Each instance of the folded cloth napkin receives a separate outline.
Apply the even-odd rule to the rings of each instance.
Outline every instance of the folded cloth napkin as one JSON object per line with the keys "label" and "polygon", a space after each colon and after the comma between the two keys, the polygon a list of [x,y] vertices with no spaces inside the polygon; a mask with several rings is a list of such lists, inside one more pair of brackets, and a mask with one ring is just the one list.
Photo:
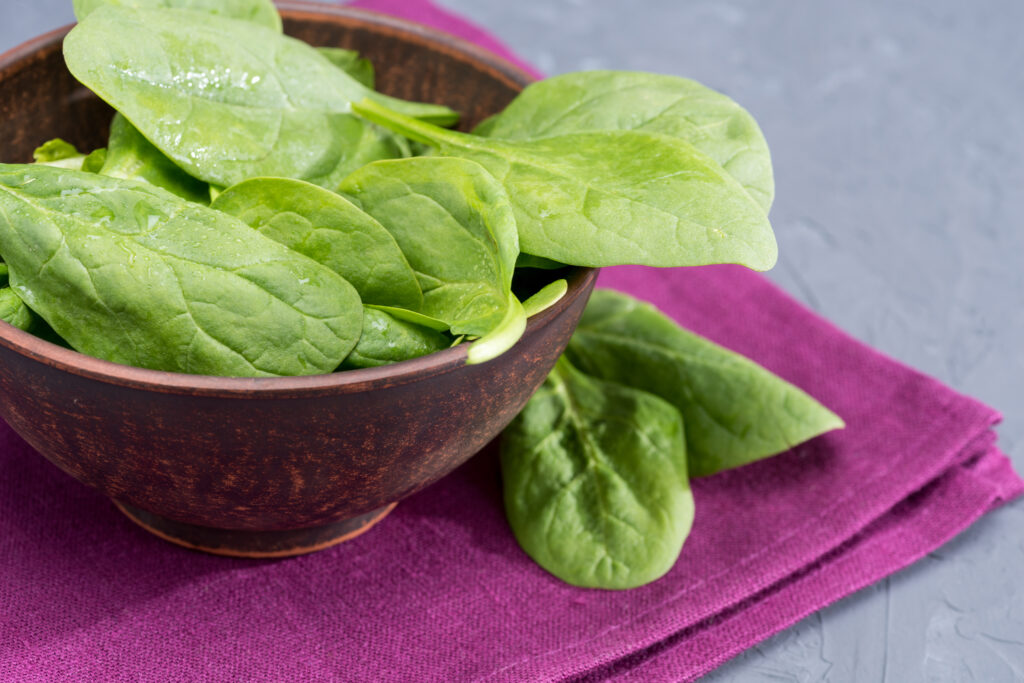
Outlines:
{"label": "folded cloth napkin", "polygon": [[[56,470],[5,426],[0,426],[0,680],[265,681],[332,680],[415,681],[693,680],[731,656],[822,607],[905,566],[944,543],[990,509],[1024,492],[1024,485],[994,443],[995,411],[867,348],[800,306],[758,274],[728,266],[666,270],[628,267],[604,270],[600,284],[645,297],[686,326],[754,359],[813,394],[843,417],[849,426],[770,460],[694,482],[697,520],[676,567],[655,583],[625,593],[575,589],[546,574],[519,549],[504,519],[495,451],[492,446],[446,479],[401,503],[394,513],[363,537],[313,555],[280,561],[242,561],[191,553],[150,536],[123,517],[104,497]],[[500,52],[492,38],[424,2],[360,2],[461,34]]]}

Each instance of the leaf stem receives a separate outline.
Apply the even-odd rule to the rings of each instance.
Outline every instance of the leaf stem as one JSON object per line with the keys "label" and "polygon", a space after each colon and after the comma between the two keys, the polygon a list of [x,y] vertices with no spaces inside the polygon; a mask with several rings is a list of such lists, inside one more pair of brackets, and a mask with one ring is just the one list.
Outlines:
{"label": "leaf stem", "polygon": [[412,140],[437,147],[449,136],[454,135],[449,131],[431,124],[396,112],[370,99],[368,98],[352,104],[352,111],[371,122],[382,126],[394,132],[402,135]]}
{"label": "leaf stem", "polygon": [[491,331],[469,347],[467,359],[467,364],[472,365],[486,362],[497,357],[512,347],[523,335],[526,325],[526,313],[522,305],[515,296],[509,294],[509,306],[505,316],[499,324]]}

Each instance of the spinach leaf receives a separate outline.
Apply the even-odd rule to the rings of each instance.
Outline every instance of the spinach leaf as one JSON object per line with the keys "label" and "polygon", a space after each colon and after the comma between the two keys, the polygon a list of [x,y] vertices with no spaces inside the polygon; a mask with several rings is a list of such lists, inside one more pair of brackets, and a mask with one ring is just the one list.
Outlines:
{"label": "spinach leaf", "polygon": [[280,16],[271,0],[73,0],[73,8],[78,21],[82,21],[95,10],[104,5],[110,5],[129,8],[157,8],[194,10],[233,19],[251,22],[266,27],[279,33],[283,30]]}
{"label": "spinach leaf", "polygon": [[86,155],[84,159],[80,170],[93,173],[99,173],[106,162],[108,151],[106,148],[99,148]]}
{"label": "spinach leaf", "polygon": [[75,146],[59,138],[56,138],[45,143],[33,152],[35,163],[62,168],[98,173],[106,159],[106,149],[102,148],[95,150],[87,155],[80,153]]}
{"label": "spinach leaf", "polygon": [[549,308],[562,299],[568,290],[568,282],[564,279],[559,279],[552,282],[524,301],[523,304],[527,317],[532,317]]}
{"label": "spinach leaf", "polygon": [[362,334],[355,348],[342,364],[341,369],[350,369],[376,367],[424,356],[448,348],[451,344],[451,339],[443,333],[396,318],[381,310],[369,307],[364,308]]}
{"label": "spinach leaf", "polygon": [[504,317],[489,332],[473,342],[467,352],[467,365],[480,364],[492,360],[507,351],[521,338],[525,331],[527,319],[526,311],[522,304],[513,293],[508,292],[508,306]]}
{"label": "spinach leaf", "polygon": [[91,14],[65,37],[64,52],[68,67],[74,76],[125,116],[154,145],[190,175],[223,188],[251,177],[270,176],[303,179],[333,189],[346,174],[372,160],[400,156],[402,151],[391,137],[351,114],[351,102],[368,96],[407,113],[448,124],[458,116],[444,106],[406,102],[374,93],[331,64],[311,46],[258,25],[186,10],[137,9],[103,6]]}
{"label": "spinach leaf", "polygon": [[566,354],[584,373],[655,394],[675,406],[684,415],[690,476],[705,476],[774,455],[816,436],[844,426],[843,421],[808,394],[746,358],[682,328],[648,304],[614,291],[595,290]]}
{"label": "spinach leaf", "polygon": [[417,312],[416,311],[392,306],[367,304],[367,308],[373,308],[381,311],[398,320],[406,322],[435,331],[444,332],[449,330],[450,326],[443,321]]}
{"label": "spinach leaf", "polygon": [[366,87],[371,89],[375,88],[375,70],[372,63],[369,59],[360,57],[358,51],[332,47],[317,47],[317,51],[338,68]]}
{"label": "spinach leaf", "polygon": [[767,213],[775,192],[770,154],[761,130],[751,115],[730,98],[689,79],[666,75],[627,71],[588,71],[560,75],[531,84],[501,113],[477,128],[474,134],[512,140],[533,139],[581,132],[611,130],[638,130],[676,137],[686,141],[717,162],[742,185]]}
{"label": "spinach leaf", "polygon": [[81,166],[81,162],[85,157],[75,146],[60,138],[56,138],[48,141],[34,150],[33,155],[34,161],[41,164],[60,165],[55,163],[70,160],[74,161],[62,167],[70,167]]}
{"label": "spinach leaf", "polygon": [[585,376],[562,357],[544,385],[504,433],[500,446],[506,513],[519,544],[541,566],[559,578],[577,586],[618,589],[635,587],[658,579],[672,567],[691,528],[695,506],[687,477],[683,425],[678,410],[651,394]]}
{"label": "spinach leaf", "polygon": [[148,184],[44,166],[0,165],[0,250],[9,268],[12,289],[76,349],[86,354],[139,367],[179,372],[232,376],[304,375],[333,372],[355,345],[362,329],[362,307],[355,289],[333,271],[259,234],[233,217],[184,200]]}
{"label": "spinach leaf", "polygon": [[516,268],[529,268],[543,270],[556,270],[566,267],[566,264],[530,254],[521,253],[517,259]]}
{"label": "spinach leaf", "polygon": [[0,290],[0,319],[24,331],[29,331],[33,326],[35,316],[13,289],[8,286],[2,286]]}
{"label": "spinach leaf", "polygon": [[143,181],[167,190],[187,200],[204,204],[209,203],[209,189],[208,184],[195,179],[183,171],[154,146],[121,114],[116,114],[112,122],[110,136],[106,156],[100,173],[108,176]]}
{"label": "spinach leaf", "polygon": [[442,157],[421,157],[372,163],[347,176],[339,190],[387,229],[395,239],[415,272],[423,293],[423,303],[418,312],[445,322],[455,334],[486,335],[502,325],[515,325],[505,319],[512,306],[510,302],[511,280],[518,249],[515,221],[509,201],[502,187],[479,165],[466,160]]}
{"label": "spinach leaf", "polygon": [[334,270],[355,287],[364,303],[389,305],[414,309],[421,308],[423,297],[415,273],[393,237],[381,224],[340,195],[303,181],[277,178],[257,178],[245,181],[226,190],[217,197],[211,207],[237,217],[266,236]]}
{"label": "spinach leaf", "polygon": [[437,146],[442,154],[476,160],[504,184],[514,207],[523,252],[573,265],[604,266],[630,263],[658,266],[684,266],[736,262],[755,269],[769,269],[776,262],[777,248],[771,226],[763,210],[739,184],[714,161],[681,139],[637,131],[582,133],[527,141],[507,141],[448,131],[394,112],[366,99],[352,106],[357,113],[408,138]]}
{"label": "spinach leaf", "polygon": [[502,112],[487,117],[482,121],[472,130],[472,134],[485,137],[490,137],[491,132],[497,124]]}

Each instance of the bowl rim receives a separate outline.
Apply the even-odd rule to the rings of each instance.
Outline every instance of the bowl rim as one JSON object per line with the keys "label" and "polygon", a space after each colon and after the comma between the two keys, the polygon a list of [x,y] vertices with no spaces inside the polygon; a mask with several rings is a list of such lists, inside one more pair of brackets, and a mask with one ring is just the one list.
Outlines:
{"label": "bowl rim", "polygon": [[[51,343],[0,320],[0,346],[52,369],[110,384],[153,392],[212,397],[243,398],[307,398],[328,394],[347,394],[420,381],[451,372],[466,365],[469,344],[464,344],[417,358],[375,368],[358,369],[319,375],[288,377],[227,377],[170,372],[140,368],[97,358]],[[465,40],[421,24],[362,9],[293,0],[277,3],[283,17],[310,20],[333,19],[338,22],[361,23],[389,32],[416,44],[441,50],[456,58],[468,58],[497,78],[514,87],[524,87],[535,79],[525,70]],[[574,266],[566,276],[569,290],[555,305],[528,319],[524,337],[541,329],[566,311],[596,280],[598,269]],[[0,76],[31,59],[41,51],[59,45],[74,23],[27,40],[0,55]]]}

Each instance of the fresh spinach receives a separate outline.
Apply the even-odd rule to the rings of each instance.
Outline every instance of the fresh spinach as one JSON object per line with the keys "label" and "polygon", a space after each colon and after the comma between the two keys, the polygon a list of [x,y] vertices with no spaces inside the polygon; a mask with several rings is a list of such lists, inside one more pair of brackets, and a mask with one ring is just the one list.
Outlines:
{"label": "fresh spinach", "polygon": [[191,176],[224,188],[251,177],[270,176],[304,179],[333,189],[341,178],[369,161],[403,155],[393,138],[351,114],[351,101],[368,97],[415,116],[449,125],[458,116],[444,106],[406,102],[376,93],[357,82],[308,45],[258,25],[185,10],[138,9],[104,6],[93,12],[64,38],[64,55],[71,74],[125,116],[151,142]]}
{"label": "fresh spinach", "polygon": [[843,421],[807,393],[750,360],[686,330],[651,306],[619,292],[595,290],[566,353],[573,364],[587,374],[655,394],[680,410],[685,423],[690,476],[706,476],[774,455],[823,433],[844,427]]}
{"label": "fresh spinach", "polygon": [[568,282],[564,279],[558,279],[547,285],[523,302],[524,309],[528,318],[538,314],[549,308],[562,299],[568,290]]}
{"label": "fresh spinach", "polygon": [[0,251],[9,267],[11,286],[27,305],[42,316],[60,336],[82,353],[139,367],[180,372],[232,376],[306,375],[333,372],[356,344],[362,328],[362,307],[355,289],[333,271],[259,234],[233,217],[184,200],[149,184],[44,166],[0,165]]}
{"label": "fresh spinach", "polygon": [[687,476],[683,423],[676,408],[649,393],[585,376],[562,357],[543,386],[503,434],[500,453],[507,517],[520,545],[540,565],[559,578],[576,586],[621,589],[636,587],[659,578],[673,566],[692,525],[694,503]]}
{"label": "fresh spinach", "polygon": [[742,185],[767,213],[774,197],[774,183],[769,149],[760,128],[750,114],[730,98],[690,79],[658,74],[629,71],[584,71],[557,76],[533,83],[523,90],[504,111],[477,127],[474,134],[510,140],[525,140],[584,132],[612,130],[638,130],[672,136],[686,141],[717,162]]}
{"label": "fresh spinach", "polygon": [[341,369],[352,369],[376,367],[419,357],[448,348],[451,344],[451,338],[440,332],[396,318],[379,309],[368,307],[364,309],[362,334],[356,346],[343,363]]}
{"label": "fresh spinach", "polygon": [[104,163],[99,172],[108,176],[143,181],[167,190],[187,200],[199,203],[209,203],[210,192],[208,184],[195,179],[183,171],[153,145],[121,114],[116,114],[111,124],[111,131]]}
{"label": "fresh spinach", "polygon": [[34,150],[33,155],[35,163],[76,169],[80,169],[86,155],[82,154],[75,146],[60,138],[56,138],[48,141]]}
{"label": "fresh spinach", "polygon": [[85,172],[100,173],[106,162],[108,151],[106,148],[99,148],[86,155],[82,163],[81,170]]}
{"label": "fresh spinach", "polygon": [[461,159],[438,156],[374,162],[346,177],[340,187],[341,192],[388,230],[397,242],[416,274],[423,293],[423,303],[418,312],[445,322],[456,335],[465,334],[483,336],[518,324],[507,318],[509,311],[517,307],[511,303],[511,280],[518,249],[515,221],[509,201],[502,187],[480,165]]}
{"label": "fresh spinach", "polygon": [[741,186],[713,160],[682,139],[636,131],[614,131],[583,133],[533,140],[509,141],[480,137],[443,129],[389,110],[374,101],[364,100],[352,106],[358,114],[411,139],[436,146],[441,154],[476,160],[504,184],[514,208],[523,252],[573,265],[604,266],[629,263],[659,266],[686,266],[719,263],[739,263],[755,269],[769,269],[778,257],[775,239],[764,211]]}
{"label": "fresh spinach", "polygon": [[450,328],[449,324],[441,320],[423,314],[413,310],[392,306],[367,304],[367,308],[373,308],[381,311],[396,319],[435,331],[440,332],[447,332]]}
{"label": "fresh spinach", "polygon": [[11,287],[7,285],[0,287],[0,319],[24,331],[30,331],[35,320],[35,316],[18,295]]}
{"label": "fresh spinach", "polygon": [[222,191],[211,207],[237,217],[266,236],[334,270],[355,287],[364,303],[387,305],[417,310],[423,305],[423,297],[415,273],[393,237],[380,223],[339,194],[299,180],[273,178],[254,178]]}
{"label": "fresh spinach", "polygon": [[361,57],[358,51],[332,47],[317,47],[318,52],[338,68],[366,87],[371,89],[375,88],[375,70],[372,63],[369,59]]}
{"label": "fresh spinach", "polygon": [[271,0],[72,0],[76,17],[80,22],[101,6],[110,5],[129,8],[160,8],[194,10],[233,19],[247,21],[266,27],[277,32],[282,32],[282,22],[280,16]]}
{"label": "fresh spinach", "polygon": [[36,164],[45,165],[89,172],[98,173],[105,162],[107,152],[106,148],[97,149],[87,155],[82,153],[73,145],[57,137],[45,143],[34,151],[33,156]]}
{"label": "fresh spinach", "polygon": [[566,264],[529,254],[521,253],[517,261],[516,268],[529,268],[541,270],[555,270],[565,268]]}
{"label": "fresh spinach", "polygon": [[509,350],[522,336],[526,330],[527,316],[524,306],[510,290],[507,299],[507,307],[505,315],[488,333],[473,341],[467,352],[467,364],[472,365],[484,363],[494,359]]}

